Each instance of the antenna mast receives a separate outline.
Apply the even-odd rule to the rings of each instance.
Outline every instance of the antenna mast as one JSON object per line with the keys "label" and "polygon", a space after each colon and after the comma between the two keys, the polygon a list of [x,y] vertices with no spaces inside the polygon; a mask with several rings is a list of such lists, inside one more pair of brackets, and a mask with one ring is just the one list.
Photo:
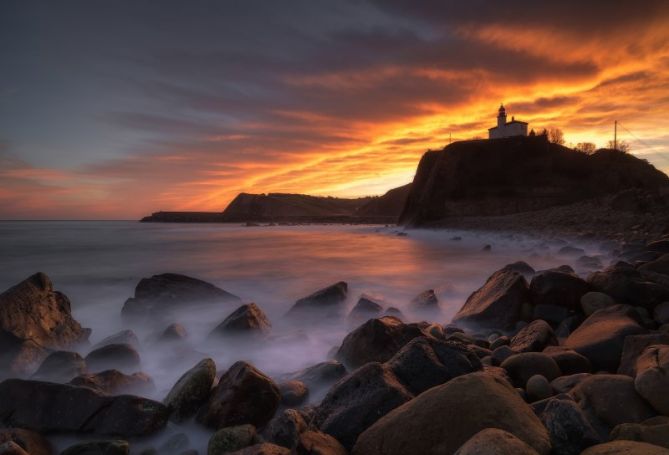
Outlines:
{"label": "antenna mast", "polygon": [[614,123],[614,150],[617,150],[617,120],[615,120]]}

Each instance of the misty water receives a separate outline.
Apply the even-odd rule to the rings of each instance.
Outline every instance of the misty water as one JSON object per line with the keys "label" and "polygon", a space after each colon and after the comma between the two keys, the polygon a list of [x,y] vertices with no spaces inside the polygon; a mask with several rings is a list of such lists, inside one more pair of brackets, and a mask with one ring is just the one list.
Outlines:
{"label": "misty water", "polygon": [[[296,300],[341,279],[349,284],[348,308],[352,307],[362,293],[381,298],[390,306],[399,307],[409,320],[420,319],[407,308],[410,300],[425,289],[435,289],[443,311],[434,317],[435,322],[448,323],[472,291],[481,286],[490,274],[507,263],[524,260],[538,270],[569,263],[576,268],[575,258],[558,255],[564,241],[500,233],[411,230],[400,236],[398,228],[375,226],[275,226],[247,227],[217,224],[144,224],[136,222],[0,222],[0,289],[4,290],[38,271],[46,272],[56,287],[71,299],[74,316],[83,326],[92,328],[91,345],[124,328],[132,328],[141,340],[142,370],[151,375],[156,384],[155,399],[161,400],[179,376],[203,357],[211,356],[221,372],[238,360],[247,360],[270,376],[277,377],[327,359],[329,353],[354,326],[345,320],[324,320],[317,324],[285,319],[284,315]],[[266,340],[254,343],[230,341],[213,343],[206,340],[207,334],[235,309],[235,304],[189,308],[175,315],[173,321],[183,324],[189,332],[189,351],[176,351],[171,347],[162,347],[151,340],[166,326],[146,324],[125,327],[121,319],[121,307],[141,278],[165,272],[181,273],[208,281],[261,307],[272,321],[272,332]],[[595,244],[568,242],[573,246],[583,247],[590,255],[602,255]],[[491,251],[482,251],[485,244],[492,245]]]}

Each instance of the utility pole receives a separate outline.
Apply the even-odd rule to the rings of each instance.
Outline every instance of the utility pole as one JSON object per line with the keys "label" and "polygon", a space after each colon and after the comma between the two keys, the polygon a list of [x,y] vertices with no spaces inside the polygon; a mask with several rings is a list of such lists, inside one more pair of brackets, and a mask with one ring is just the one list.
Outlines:
{"label": "utility pole", "polygon": [[449,146],[451,143],[451,134],[449,131]]}
{"label": "utility pole", "polygon": [[614,150],[617,150],[617,120],[615,120],[614,123]]}

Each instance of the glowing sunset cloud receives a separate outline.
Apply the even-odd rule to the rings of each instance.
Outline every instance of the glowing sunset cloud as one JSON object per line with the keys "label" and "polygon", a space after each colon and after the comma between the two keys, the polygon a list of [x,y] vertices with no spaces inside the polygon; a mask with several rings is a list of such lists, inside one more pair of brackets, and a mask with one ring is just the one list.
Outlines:
{"label": "glowing sunset cloud", "polygon": [[0,5],[0,21],[5,62],[0,80],[0,218],[135,218],[156,210],[222,210],[238,192],[291,192],[352,197],[380,193],[410,181],[420,156],[428,149],[441,148],[450,141],[486,136],[501,101],[510,113],[536,129],[561,127],[568,143],[593,142],[602,147],[611,139],[614,119],[620,121],[619,138],[631,144],[632,152],[669,172],[669,133],[666,129],[669,109],[669,3],[664,1],[634,2],[554,2],[507,1],[502,12],[493,2],[471,1],[464,5],[396,0],[325,2],[298,0],[287,2],[150,3],[110,2],[102,6],[84,1],[51,2],[11,0]]}

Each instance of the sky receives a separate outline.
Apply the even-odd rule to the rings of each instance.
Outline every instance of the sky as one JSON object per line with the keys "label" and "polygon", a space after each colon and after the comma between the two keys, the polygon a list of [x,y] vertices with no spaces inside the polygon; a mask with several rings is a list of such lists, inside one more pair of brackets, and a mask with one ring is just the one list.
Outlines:
{"label": "sky", "polygon": [[603,148],[612,137],[614,120],[620,121],[619,138],[629,143],[633,153],[669,173],[669,4],[666,0],[562,1],[332,0],[222,0],[218,1],[76,0],[49,1],[2,0],[0,10],[0,219],[134,219],[159,210],[221,211],[238,192],[290,192],[347,197],[376,195],[411,181],[418,161],[426,150],[440,148],[452,141],[486,137],[502,102],[510,115],[530,123],[530,129],[561,128],[568,143],[591,142]]}

